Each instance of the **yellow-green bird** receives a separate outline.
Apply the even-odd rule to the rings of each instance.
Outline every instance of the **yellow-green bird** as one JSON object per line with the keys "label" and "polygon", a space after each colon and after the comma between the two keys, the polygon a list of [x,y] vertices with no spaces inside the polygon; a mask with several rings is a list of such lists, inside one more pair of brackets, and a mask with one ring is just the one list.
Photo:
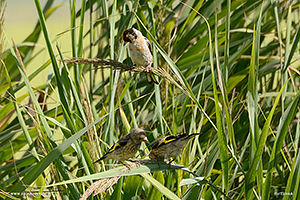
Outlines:
{"label": "yellow-green bird", "polygon": [[112,146],[108,152],[99,159],[98,160],[93,163],[95,163],[104,159],[112,159],[117,160],[124,164],[122,161],[127,160],[133,157],[139,149],[141,144],[143,141],[149,144],[149,142],[146,136],[146,132],[142,129],[138,128],[135,128],[128,134],[124,136],[116,143]]}
{"label": "yellow-green bird", "polygon": [[184,134],[165,136],[160,138],[154,141],[151,146],[151,150],[149,156],[150,159],[155,159],[159,162],[164,161],[162,160],[172,158],[174,159],[169,162],[169,164],[176,159],[177,156],[182,153],[182,152],[189,140],[195,136],[201,134],[199,133],[195,133],[190,135]]}

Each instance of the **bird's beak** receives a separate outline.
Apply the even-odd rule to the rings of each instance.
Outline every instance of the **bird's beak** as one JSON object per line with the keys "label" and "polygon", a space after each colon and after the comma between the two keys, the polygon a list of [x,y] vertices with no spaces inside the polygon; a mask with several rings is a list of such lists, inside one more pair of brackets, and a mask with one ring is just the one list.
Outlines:
{"label": "bird's beak", "polygon": [[148,144],[150,144],[146,136],[143,141],[147,143]]}

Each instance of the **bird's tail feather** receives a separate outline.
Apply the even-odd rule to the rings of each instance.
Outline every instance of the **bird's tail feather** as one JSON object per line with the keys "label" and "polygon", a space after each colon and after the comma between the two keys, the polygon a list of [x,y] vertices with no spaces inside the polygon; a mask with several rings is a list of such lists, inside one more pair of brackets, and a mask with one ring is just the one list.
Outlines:
{"label": "bird's tail feather", "polygon": [[106,155],[103,156],[99,159],[93,162],[93,164],[102,160],[106,158],[108,156]]}
{"label": "bird's tail feather", "polygon": [[188,134],[188,138],[191,138],[197,135],[200,135],[200,133],[194,133],[189,135]]}

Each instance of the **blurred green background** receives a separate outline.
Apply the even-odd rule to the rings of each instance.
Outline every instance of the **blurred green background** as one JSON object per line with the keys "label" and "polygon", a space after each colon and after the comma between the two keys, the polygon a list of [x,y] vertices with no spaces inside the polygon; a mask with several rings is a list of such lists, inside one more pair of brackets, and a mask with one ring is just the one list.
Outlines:
{"label": "blurred green background", "polygon": [[[39,19],[35,6],[34,1],[20,0],[10,0],[6,2],[5,22],[4,26],[6,33],[9,39],[13,39],[17,45],[26,39],[33,30],[34,30],[35,26]],[[47,24],[49,32],[50,37],[52,40],[54,45],[58,44],[66,56],[71,56],[71,52],[70,47],[71,47],[70,32],[68,31],[70,26],[70,16],[69,5],[68,1],[64,0],[57,0],[53,2],[53,7],[60,6],[47,20]],[[42,50],[43,50],[40,55],[35,57],[31,63],[26,66],[27,72],[30,74],[37,69],[37,65],[38,66],[45,62],[49,59],[48,53],[45,49],[46,46],[44,37],[39,37],[39,38],[36,44],[36,47],[33,52],[34,54]],[[51,67],[49,67],[32,80],[31,83],[34,87],[40,86],[42,80],[46,80],[48,74]],[[46,3],[46,1],[41,1],[42,8]],[[22,89],[18,95],[22,95],[25,93]],[[80,1],[76,1],[76,6],[80,6]]]}

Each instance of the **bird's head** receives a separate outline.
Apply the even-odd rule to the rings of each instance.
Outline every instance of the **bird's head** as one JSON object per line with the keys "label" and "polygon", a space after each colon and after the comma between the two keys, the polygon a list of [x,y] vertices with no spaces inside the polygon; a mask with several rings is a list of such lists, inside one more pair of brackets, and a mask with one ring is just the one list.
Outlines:
{"label": "bird's head", "polygon": [[147,138],[146,133],[143,129],[137,128],[135,129],[133,129],[131,133],[131,138],[137,143],[145,142],[149,144],[149,142]]}
{"label": "bird's head", "polygon": [[128,29],[123,32],[123,37],[124,43],[125,45],[128,41],[130,43],[134,42],[135,39],[137,39],[139,32],[139,31],[134,28],[129,28],[131,29]]}

